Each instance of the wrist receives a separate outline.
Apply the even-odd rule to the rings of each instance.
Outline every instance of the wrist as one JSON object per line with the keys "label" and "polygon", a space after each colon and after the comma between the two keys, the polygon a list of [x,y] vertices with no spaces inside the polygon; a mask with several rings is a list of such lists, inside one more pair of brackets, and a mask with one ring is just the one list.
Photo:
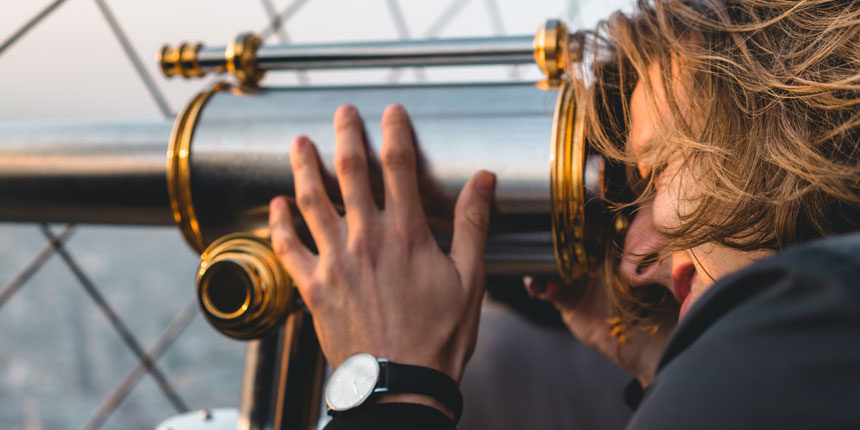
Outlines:
{"label": "wrist", "polygon": [[359,353],[348,358],[336,368],[330,377],[326,387],[326,403],[329,408],[329,413],[333,415],[359,407],[367,401],[371,403],[403,403],[425,405],[440,411],[456,423],[462,412],[462,395],[457,382],[444,372],[428,367],[396,363],[384,358],[379,359],[368,353]]}
{"label": "wrist", "polygon": [[386,403],[403,403],[418,404],[435,408],[446,415],[450,420],[455,421],[455,417],[453,412],[439,401],[431,396],[421,394],[409,393],[380,393],[375,396],[375,403],[379,404]]}
{"label": "wrist", "polygon": [[660,359],[667,343],[669,335],[668,330],[664,329],[646,337],[647,343],[642,347],[633,370],[634,375],[643,388],[647,387],[653,382]]}

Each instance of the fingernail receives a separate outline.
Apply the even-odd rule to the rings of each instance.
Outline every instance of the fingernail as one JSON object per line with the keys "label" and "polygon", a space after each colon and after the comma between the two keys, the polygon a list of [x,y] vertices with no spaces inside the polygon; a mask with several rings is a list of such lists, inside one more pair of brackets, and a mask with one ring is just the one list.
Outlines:
{"label": "fingernail", "polygon": [[306,147],[309,142],[309,139],[305,136],[299,136],[295,138],[295,144],[297,148],[298,149],[302,150]]}
{"label": "fingernail", "polygon": [[354,106],[347,104],[343,104],[345,105],[341,105],[338,109],[343,115],[345,115],[349,116],[357,114],[357,110]]}
{"label": "fingernail", "polygon": [[384,113],[387,113],[391,115],[402,115],[406,113],[405,108],[401,105],[396,103],[392,103],[387,106]]}
{"label": "fingernail", "polygon": [[531,276],[526,275],[522,277],[523,284],[527,291],[528,292],[530,293],[529,288],[530,285],[534,282],[534,278]]}
{"label": "fingernail", "polygon": [[546,285],[541,282],[537,282],[533,277],[529,276],[524,276],[523,280],[527,292],[529,296],[533,298],[537,298],[546,291]]}
{"label": "fingernail", "polygon": [[492,173],[484,171],[476,178],[474,186],[475,190],[483,194],[488,195],[491,193],[495,184],[495,175]]}
{"label": "fingernail", "polygon": [[276,197],[271,201],[271,205],[272,209],[276,210],[280,210],[284,209],[285,205],[285,203],[284,199],[280,197]]}

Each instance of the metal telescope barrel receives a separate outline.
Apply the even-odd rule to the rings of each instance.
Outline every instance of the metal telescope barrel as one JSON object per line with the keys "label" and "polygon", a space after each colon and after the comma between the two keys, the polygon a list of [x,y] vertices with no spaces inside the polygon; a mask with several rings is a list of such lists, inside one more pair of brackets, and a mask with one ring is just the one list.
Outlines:
{"label": "metal telescope barrel", "polygon": [[[265,89],[249,92],[227,87],[208,93],[193,127],[193,137],[189,142],[190,197],[198,228],[194,231],[183,230],[191,246],[199,252],[218,238],[229,233],[266,229],[267,203],[273,196],[294,192],[289,157],[289,141],[298,134],[307,134],[317,143],[326,171],[333,172],[333,149],[332,113],[342,102],[351,101],[363,114],[371,147],[377,152],[381,143],[379,120],[382,111],[390,101],[405,105],[414,122],[425,173],[425,204],[430,219],[443,242],[450,231],[450,221],[456,195],[474,171],[483,168],[496,172],[498,179],[493,226],[495,233],[488,254],[490,273],[556,273],[550,222],[550,148],[556,92],[538,89],[532,84],[475,84],[465,85],[366,86]],[[175,225],[168,192],[166,153],[172,126],[165,122],[147,123],[68,125],[5,125],[0,128],[0,221],[22,221],[166,225]],[[339,192],[335,185],[329,191],[336,199]]]}
{"label": "metal telescope barrel", "polygon": [[[449,238],[454,202],[459,191],[473,173],[482,167],[492,171],[498,176],[492,239],[488,256],[489,271],[496,274],[557,273],[549,215],[552,210],[550,186],[550,149],[556,94],[528,84],[422,85],[301,88],[260,90],[250,97],[236,89],[214,92],[197,120],[192,149],[191,189],[200,236],[186,230],[188,241],[206,244],[231,231],[253,231],[266,225],[267,203],[275,193],[292,193],[293,186],[288,155],[289,142],[298,134],[306,134],[317,144],[323,164],[334,183],[332,113],[346,99],[363,114],[369,146],[377,153],[382,143],[379,118],[387,104],[397,102],[405,106],[413,120],[418,141],[419,163],[423,168],[421,184],[424,206],[434,230],[443,241]],[[330,194],[337,198],[337,187],[330,187]],[[227,205],[241,210],[223,210]]]}

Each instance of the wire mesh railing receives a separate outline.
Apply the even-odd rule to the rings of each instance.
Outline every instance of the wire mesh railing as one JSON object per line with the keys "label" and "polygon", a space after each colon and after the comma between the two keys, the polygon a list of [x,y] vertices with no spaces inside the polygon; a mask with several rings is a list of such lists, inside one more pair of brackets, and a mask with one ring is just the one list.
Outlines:
{"label": "wire mesh railing", "polygon": [[[104,399],[99,407],[84,425],[84,429],[98,429],[132,390],[145,372],[153,378],[165,397],[177,412],[186,412],[190,408],[155,362],[173,343],[188,326],[196,312],[196,302],[192,301],[181,309],[149,350],[145,351],[141,343],[94,282],[63,244],[74,232],[75,227],[67,224],[58,235],[47,225],[41,224],[40,229],[49,244],[8,284],[0,292],[0,307],[1,309],[54,254],[58,254],[90,298],[96,304],[127,347],[138,358],[138,363]],[[144,65],[139,55],[105,0],[94,0],[106,22],[155,103],[164,117],[168,119],[174,116],[167,100]],[[0,55],[18,41],[60,6],[65,0],[56,0],[37,13],[0,45]],[[273,16],[264,33],[275,31],[287,38],[283,25],[307,0],[296,0],[281,13]]]}

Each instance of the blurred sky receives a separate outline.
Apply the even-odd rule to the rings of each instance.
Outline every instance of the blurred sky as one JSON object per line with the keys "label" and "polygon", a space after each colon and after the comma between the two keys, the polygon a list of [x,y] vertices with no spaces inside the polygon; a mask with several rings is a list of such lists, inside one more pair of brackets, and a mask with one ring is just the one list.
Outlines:
{"label": "blurred sky", "polygon": [[[0,57],[0,121],[20,120],[160,120],[161,115],[93,1],[89,0],[68,0]],[[260,32],[268,21],[262,2],[254,0],[107,0],[110,7],[175,112],[209,81],[190,81],[162,78],[154,57],[164,43],[174,44],[186,40],[221,46],[243,31]],[[495,4],[498,8],[504,32],[508,34],[532,34],[547,18],[560,17],[575,26],[590,26],[613,10],[629,4],[630,0],[457,0],[465,4],[439,35],[443,37],[491,35],[495,32],[488,15]],[[330,42],[398,38],[386,0],[308,0],[287,23],[286,27],[293,43]],[[398,0],[412,38],[422,36],[453,0]],[[0,15],[0,40],[4,40],[28,19],[51,2],[47,0],[16,1],[5,0]],[[387,74],[376,71],[346,72],[311,72],[311,83],[356,82],[381,82]],[[427,74],[431,80],[483,79],[497,80],[510,78],[510,71],[465,70],[431,70]],[[293,72],[267,75],[266,84],[297,84]],[[538,77],[535,67],[528,65],[518,74],[523,78]],[[283,10],[296,0],[273,0],[276,9]],[[416,79],[414,73],[403,73],[404,82]],[[274,35],[266,42],[278,43]]]}

